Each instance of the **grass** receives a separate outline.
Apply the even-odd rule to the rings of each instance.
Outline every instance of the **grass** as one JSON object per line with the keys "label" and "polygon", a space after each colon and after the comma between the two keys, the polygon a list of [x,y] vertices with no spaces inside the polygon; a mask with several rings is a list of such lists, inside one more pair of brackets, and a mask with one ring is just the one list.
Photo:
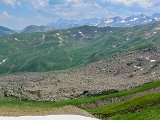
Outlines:
{"label": "grass", "polygon": [[[108,95],[102,95],[94,97],[79,98],[75,99],[62,101],[56,102],[46,102],[26,101],[18,101],[18,100],[11,97],[4,97],[4,93],[0,90],[0,115],[8,116],[29,115],[44,115],[53,114],[55,110],[59,108],[60,107],[71,105],[73,106],[77,106],[83,103],[92,103],[97,101],[98,100],[123,96],[136,93],[139,92],[145,91],[159,87],[160,87],[160,81],[153,81],[153,82],[145,84],[129,90],[124,90],[117,93],[113,93]],[[159,118],[159,116],[157,115],[160,111],[157,109],[153,109],[150,114],[150,112],[144,109],[147,109],[152,106],[159,105],[160,101],[160,93],[154,93],[156,94],[151,94],[147,95],[137,98],[127,101],[117,103],[102,107],[87,110],[89,113],[94,114],[102,115],[106,117],[111,116],[113,117],[109,118],[110,119],[120,120],[125,118],[130,120],[134,119],[135,116],[138,116],[139,119],[143,119],[147,114],[147,118]],[[142,113],[137,113],[136,110],[140,110],[138,109],[143,110]],[[121,114],[122,115],[117,115],[117,114]]]}
{"label": "grass", "polygon": [[158,108],[149,108],[142,111],[133,113],[129,112],[131,113],[129,113],[118,115],[115,116],[108,119],[109,120],[159,120],[160,118],[160,109]]}
{"label": "grass", "polygon": [[108,116],[117,114],[130,112],[134,112],[138,110],[145,109],[151,106],[159,105],[160,103],[160,93],[154,93],[152,94],[148,94],[134,99],[122,102],[120,102],[112,104],[109,105],[96,108],[91,109],[87,110],[93,114],[100,115]]}
{"label": "grass", "polygon": [[107,95],[102,95],[94,97],[79,98],[75,99],[68,100],[56,102],[43,102],[27,101],[18,101],[18,100],[6,97],[1,97],[0,100],[0,107],[22,107],[22,108],[26,106],[35,107],[58,107],[62,106],[71,105],[77,106],[81,104],[88,103],[92,103],[98,101],[96,100],[100,100],[110,98],[119,97],[127,95],[132,94],[139,92],[145,91],[147,90],[151,90],[149,89],[160,87],[160,81],[156,81],[149,83],[142,86],[137,87],[129,90],[124,90],[117,93],[115,93]]}

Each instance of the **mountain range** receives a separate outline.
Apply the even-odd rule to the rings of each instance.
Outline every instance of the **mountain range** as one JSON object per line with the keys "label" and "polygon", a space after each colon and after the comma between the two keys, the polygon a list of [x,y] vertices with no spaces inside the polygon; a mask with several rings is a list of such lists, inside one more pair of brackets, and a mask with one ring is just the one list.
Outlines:
{"label": "mountain range", "polygon": [[47,25],[43,26],[30,25],[26,27],[22,30],[20,30],[17,32],[16,30],[12,30],[8,28],[0,26],[0,36],[5,35],[9,35],[17,33],[25,33],[42,32],[47,32],[51,31],[55,29],[66,29],[71,28],[78,27],[86,25],[90,26],[105,27],[109,26],[114,27],[130,27],[138,25],[145,25],[155,23],[158,21],[160,21],[160,13],[155,13],[151,16],[147,16],[143,14],[138,15],[134,15],[124,18],[124,19],[118,16],[111,18],[105,19],[107,18],[97,18],[95,17],[90,19],[76,20],[67,20],[59,19],[59,20],[55,22],[49,23]]}
{"label": "mountain range", "polygon": [[104,27],[108,26],[117,27],[129,27],[138,25],[142,25],[151,24],[156,22],[160,20],[160,14],[158,13],[153,14],[152,16],[148,16],[143,14],[138,15],[134,15],[124,18],[122,18],[118,16],[111,18],[97,18],[95,17],[90,19],[76,20],[65,20],[61,19],[55,22],[51,23],[50,23],[47,25],[53,26],[58,29],[64,29],[68,28],[81,26],[86,25],[93,26]]}

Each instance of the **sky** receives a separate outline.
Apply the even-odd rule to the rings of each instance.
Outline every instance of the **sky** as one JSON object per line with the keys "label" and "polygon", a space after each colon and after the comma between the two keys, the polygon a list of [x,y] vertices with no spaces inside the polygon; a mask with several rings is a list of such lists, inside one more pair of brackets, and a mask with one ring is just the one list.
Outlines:
{"label": "sky", "polygon": [[108,18],[116,16],[124,17],[132,15],[142,14],[151,15],[154,13],[158,13],[160,10],[160,0],[0,0],[0,26],[4,26],[9,28],[18,30],[23,28],[29,25],[45,25],[51,22],[57,21],[58,19],[73,20],[87,19],[95,17],[102,18],[100,17]]}

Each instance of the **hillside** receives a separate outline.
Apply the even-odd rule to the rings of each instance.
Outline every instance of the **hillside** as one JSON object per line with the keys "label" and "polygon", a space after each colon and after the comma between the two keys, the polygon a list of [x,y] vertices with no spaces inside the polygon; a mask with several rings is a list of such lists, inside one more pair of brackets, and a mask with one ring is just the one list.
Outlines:
{"label": "hillside", "polygon": [[85,66],[78,69],[73,70],[69,72],[62,72],[30,73],[22,73],[18,74],[2,75],[0,79],[1,86],[5,91],[6,96],[13,96],[20,99],[25,99],[43,101],[57,101],[69,99],[75,99],[73,98],[88,96],[100,93],[107,93],[107,91],[112,91],[114,92],[125,89],[129,89],[152,81],[160,79],[160,49],[152,48],[146,48],[148,49],[139,50],[123,54],[116,55],[108,58]]}
{"label": "hillside", "polygon": [[0,37],[0,67],[3,69],[0,69],[0,73],[27,72],[44,72],[49,71],[62,70],[70,68],[74,68],[88,64],[105,58],[112,55],[124,52],[150,47],[154,47],[159,48],[160,40],[159,41],[160,35],[159,37],[160,23],[155,23],[157,24],[143,26],[139,26],[127,28],[115,28],[109,27],[103,28],[84,26],[76,28],[69,29],[63,30],[54,30],[50,32],[32,33],[29,34],[25,33],[17,34],[10,36]]}
{"label": "hillside", "polygon": [[7,35],[11,35],[16,33],[16,32],[8,28],[1,26],[0,27],[0,36]]}

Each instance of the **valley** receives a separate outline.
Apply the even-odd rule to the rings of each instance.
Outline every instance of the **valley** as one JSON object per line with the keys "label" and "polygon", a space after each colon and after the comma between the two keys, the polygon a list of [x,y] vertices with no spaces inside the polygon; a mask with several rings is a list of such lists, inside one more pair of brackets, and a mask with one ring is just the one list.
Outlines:
{"label": "valley", "polygon": [[149,111],[153,112],[150,117],[153,118],[159,114],[159,104],[160,68],[160,30],[159,32],[160,23],[159,22],[152,24],[143,26],[125,27],[107,27],[101,28],[93,26],[83,26],[74,28],[59,30],[54,30],[46,32],[17,33],[12,35],[0,37],[0,112],[1,116],[43,115],[56,114],[74,114],[92,117],[96,117],[100,119],[117,119],[125,117],[133,117],[135,114],[141,116],[145,115]]}

